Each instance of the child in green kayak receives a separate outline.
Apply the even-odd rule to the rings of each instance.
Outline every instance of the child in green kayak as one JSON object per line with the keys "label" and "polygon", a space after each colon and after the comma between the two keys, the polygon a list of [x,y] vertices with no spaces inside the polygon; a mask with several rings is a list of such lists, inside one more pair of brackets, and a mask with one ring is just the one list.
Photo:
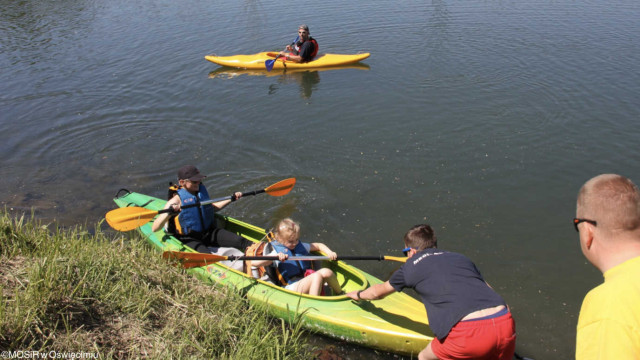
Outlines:
{"label": "child in green kayak", "polygon": [[278,255],[278,260],[253,261],[251,265],[257,267],[274,265],[278,279],[272,279],[286,289],[304,294],[315,295],[320,295],[325,282],[329,285],[334,294],[341,294],[342,290],[333,271],[327,268],[322,268],[314,272],[310,261],[302,261],[286,260],[290,256],[304,256],[316,251],[322,251],[332,260],[337,260],[337,254],[323,243],[305,243],[299,241],[300,227],[298,223],[289,218],[285,218],[279,222],[274,231],[275,240],[270,243],[272,251],[263,255],[272,256]]}
{"label": "child in green kayak", "polygon": [[199,252],[211,253],[212,249],[225,248],[234,248],[239,249],[241,255],[252,242],[232,232],[216,227],[214,213],[242,196],[240,192],[234,193],[231,200],[224,200],[211,204],[181,209],[181,205],[187,205],[210,200],[208,192],[202,181],[206,176],[202,175],[194,165],[185,165],[179,169],[178,176],[179,186],[174,194],[165,205],[163,209],[172,208],[175,212],[164,213],[157,217],[153,223],[152,228],[154,232],[159,230],[166,226],[166,231],[175,236],[187,246]]}

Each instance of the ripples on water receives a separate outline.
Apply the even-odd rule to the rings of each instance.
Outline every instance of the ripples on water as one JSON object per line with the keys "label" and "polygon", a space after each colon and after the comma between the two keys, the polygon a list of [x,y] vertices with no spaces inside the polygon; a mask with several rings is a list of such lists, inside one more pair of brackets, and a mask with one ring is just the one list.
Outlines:
{"label": "ripples on water", "polygon": [[[583,2],[432,1],[427,3],[367,2],[325,2],[310,4],[253,1],[191,2],[83,1],[0,1],[0,100],[2,165],[0,182],[6,190],[0,200],[13,209],[35,209],[38,216],[68,225],[99,220],[112,207],[111,198],[120,187],[163,196],[176,168],[191,161],[210,176],[214,195],[256,189],[293,175],[299,179],[294,192],[284,198],[258,197],[236,203],[228,213],[264,227],[286,215],[302,221],[307,238],[324,241],[342,253],[376,252],[395,255],[401,234],[414,223],[428,221],[437,226],[444,248],[469,254],[513,308],[519,328],[518,352],[537,358],[572,358],[576,316],[583,294],[602,279],[581,257],[570,225],[577,188],[587,179],[600,172],[621,172],[640,184],[640,157],[636,152],[640,73],[637,62],[640,7],[636,1],[609,2],[594,0]],[[294,37],[297,24],[308,23],[323,52],[372,52],[363,67],[326,71],[260,75],[227,71],[205,61],[202,56],[279,50]],[[384,279],[393,268],[390,264],[356,264]],[[344,346],[345,356],[357,359],[362,350]]]}

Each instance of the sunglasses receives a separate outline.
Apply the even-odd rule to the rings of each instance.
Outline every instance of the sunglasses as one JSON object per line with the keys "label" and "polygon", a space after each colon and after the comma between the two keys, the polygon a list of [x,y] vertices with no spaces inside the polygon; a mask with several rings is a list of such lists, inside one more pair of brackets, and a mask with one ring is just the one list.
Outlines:
{"label": "sunglasses", "polygon": [[593,220],[577,218],[574,218],[573,220],[573,224],[576,231],[579,232],[578,225],[579,224],[583,222],[586,222],[591,224],[595,226],[597,226],[597,222]]}
{"label": "sunglasses", "polygon": [[411,249],[413,248],[410,247],[408,247],[402,250],[402,251],[405,257],[408,257],[408,254]]}

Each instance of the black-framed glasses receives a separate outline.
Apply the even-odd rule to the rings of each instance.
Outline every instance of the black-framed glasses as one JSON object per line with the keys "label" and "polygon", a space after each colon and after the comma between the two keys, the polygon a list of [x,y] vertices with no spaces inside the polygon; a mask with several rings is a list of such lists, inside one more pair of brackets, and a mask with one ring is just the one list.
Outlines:
{"label": "black-framed glasses", "polygon": [[402,251],[405,257],[407,257],[409,252],[412,248],[410,247],[408,247],[402,250]]}
{"label": "black-framed glasses", "polygon": [[591,224],[595,226],[597,226],[597,222],[593,220],[578,218],[574,218],[573,221],[574,226],[576,231],[579,232],[578,225],[579,224],[583,222],[586,222]]}

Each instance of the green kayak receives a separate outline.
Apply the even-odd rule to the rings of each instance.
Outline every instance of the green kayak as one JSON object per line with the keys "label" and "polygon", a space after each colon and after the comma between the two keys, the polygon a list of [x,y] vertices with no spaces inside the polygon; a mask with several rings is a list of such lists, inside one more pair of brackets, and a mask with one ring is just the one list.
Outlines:
{"label": "green kayak", "polygon": [[[383,299],[372,302],[362,301],[357,303],[344,295],[334,296],[315,296],[299,294],[264,281],[259,280],[219,263],[214,263],[186,270],[201,279],[214,285],[234,287],[243,293],[250,301],[265,304],[272,315],[290,322],[297,318],[301,319],[303,326],[308,330],[341,340],[360,345],[389,352],[416,356],[434,337],[427,323],[426,310],[421,302],[404,293],[394,293]],[[368,286],[383,282],[373,276],[341,261],[323,261],[321,265],[332,269],[336,274],[344,292],[367,288]],[[159,251],[181,251],[194,252],[163,230],[153,233],[150,222],[138,228],[144,237]],[[265,237],[265,229],[216,213],[217,225],[253,241],[259,241]],[[124,190],[114,200],[119,207],[137,206],[156,211],[162,209],[166,200]]]}

